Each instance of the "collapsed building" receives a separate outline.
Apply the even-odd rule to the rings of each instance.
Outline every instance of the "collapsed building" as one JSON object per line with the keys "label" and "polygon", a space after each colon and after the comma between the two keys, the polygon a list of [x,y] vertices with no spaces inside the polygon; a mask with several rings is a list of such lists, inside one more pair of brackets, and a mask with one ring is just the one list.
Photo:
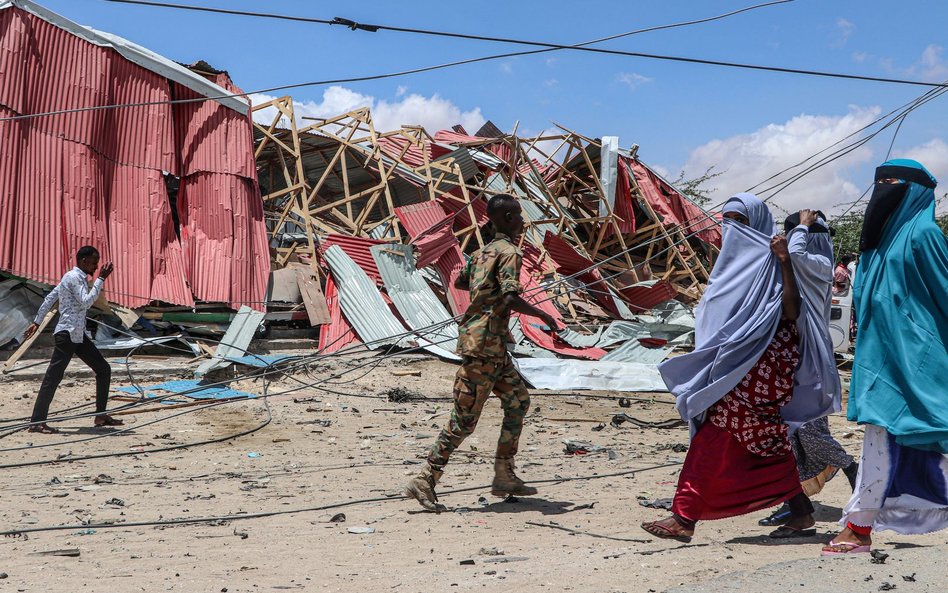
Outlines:
{"label": "collapsed building", "polygon": [[[637,157],[637,147],[621,150],[615,137],[591,139],[562,127],[558,133],[529,138],[506,134],[490,123],[471,135],[460,126],[432,134],[415,125],[384,132],[376,131],[368,108],[330,118],[306,121],[297,117],[290,96],[254,106],[257,164],[275,270],[304,266],[322,279],[327,311],[322,317],[320,347],[332,351],[358,339],[369,342],[378,337],[361,336],[376,322],[354,319],[366,310],[346,310],[340,284],[352,285],[358,269],[363,292],[379,288],[390,302],[407,283],[405,276],[387,281],[383,262],[387,252],[402,253],[411,271],[419,269],[445,311],[428,322],[463,313],[470,297],[453,285],[468,255],[489,240],[485,233],[487,199],[501,192],[519,196],[527,225],[521,244],[524,254],[523,284],[535,303],[555,317],[587,329],[610,320],[627,320],[669,301],[692,303],[699,298],[721,240],[719,219],[700,208]],[[519,320],[516,329],[526,335],[531,345],[563,355],[597,359],[607,354],[578,340],[577,345],[539,330],[539,320]],[[391,328],[412,328],[410,308],[393,304],[404,323]],[[407,256],[399,247],[411,246]],[[375,319],[385,312],[380,304]]]}

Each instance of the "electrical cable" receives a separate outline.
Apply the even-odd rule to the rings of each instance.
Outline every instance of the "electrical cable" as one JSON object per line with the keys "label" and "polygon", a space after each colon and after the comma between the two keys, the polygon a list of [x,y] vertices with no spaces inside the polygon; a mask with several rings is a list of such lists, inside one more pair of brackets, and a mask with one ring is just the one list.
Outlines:
{"label": "electrical cable", "polygon": [[[0,118],[0,122],[52,116],[88,111],[145,106],[183,104],[231,98],[245,98],[251,94],[262,94],[299,88],[379,80],[421,73],[462,65],[507,57],[520,54],[512,53],[502,55],[474,58],[389,73],[297,83],[276,86],[240,93],[229,93],[184,99],[92,106],[29,114],[22,114]],[[947,85],[914,80],[877,77],[781,67],[766,66],[677,56],[671,56],[588,47],[581,45],[568,45],[499,38],[467,36],[483,40],[542,47],[552,50],[572,50],[619,56],[736,68],[750,70],[814,76],[818,77],[919,86],[936,87]],[[414,32],[454,37],[466,37],[460,34],[406,29],[402,32]],[[399,30],[399,28],[379,26],[380,30]]]}
{"label": "electrical cable", "polygon": [[[331,21],[327,19],[311,19],[312,24],[335,25],[343,25],[353,30],[359,29],[370,32],[385,31],[470,40],[533,46],[561,50],[569,50],[684,63],[706,65],[833,78],[923,86],[946,86],[929,82],[879,77],[792,68],[757,65],[689,57],[665,55],[587,47],[583,45],[568,45],[521,39],[470,34],[376,24],[361,23],[335,16]],[[108,2],[144,5],[155,7],[178,9],[192,9],[192,6],[140,0],[104,0]],[[255,13],[248,16],[301,20],[308,17],[294,17],[264,13]],[[201,12],[214,12],[221,10],[208,7],[200,7]],[[239,14],[240,11],[227,10],[226,14]],[[611,37],[616,38],[624,35]]]}

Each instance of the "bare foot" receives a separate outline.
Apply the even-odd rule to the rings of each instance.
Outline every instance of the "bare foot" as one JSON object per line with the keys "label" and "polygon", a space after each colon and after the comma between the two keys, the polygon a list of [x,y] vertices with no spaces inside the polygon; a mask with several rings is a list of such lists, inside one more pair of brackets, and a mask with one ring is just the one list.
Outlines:
{"label": "bare foot", "polygon": [[641,528],[653,536],[665,539],[672,539],[686,543],[690,542],[695,531],[684,528],[673,516],[659,521],[642,523]]}
{"label": "bare foot", "polygon": [[847,527],[831,540],[829,544],[823,547],[823,552],[838,553],[845,553],[856,547],[871,546],[872,541],[870,536],[861,536]]}

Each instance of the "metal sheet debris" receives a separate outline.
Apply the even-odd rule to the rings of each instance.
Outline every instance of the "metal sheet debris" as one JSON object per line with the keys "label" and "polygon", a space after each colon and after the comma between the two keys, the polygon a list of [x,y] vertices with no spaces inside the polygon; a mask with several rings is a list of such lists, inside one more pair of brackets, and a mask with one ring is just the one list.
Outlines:
{"label": "metal sheet debris", "polygon": [[522,376],[537,389],[574,390],[603,390],[637,392],[663,392],[668,390],[656,366],[652,365],[630,362],[600,361],[586,361],[566,359],[550,359],[524,358],[514,360]]}

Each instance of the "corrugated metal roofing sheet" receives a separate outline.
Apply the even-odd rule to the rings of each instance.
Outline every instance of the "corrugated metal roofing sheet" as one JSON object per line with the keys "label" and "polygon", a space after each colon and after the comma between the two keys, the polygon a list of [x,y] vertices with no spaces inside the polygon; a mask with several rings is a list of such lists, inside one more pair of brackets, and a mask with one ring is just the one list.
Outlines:
{"label": "corrugated metal roofing sheet", "polygon": [[[0,267],[38,281],[54,284],[71,265],[73,251],[82,244],[94,244],[118,268],[107,286],[108,299],[133,308],[154,300],[193,306],[188,278],[200,299],[262,308],[269,270],[269,253],[256,174],[247,102],[235,100],[226,108],[211,100],[197,106],[159,105],[80,112],[0,123],[0,135],[4,152],[0,165],[0,207],[17,215],[0,219]],[[2,116],[123,103],[162,101],[194,92],[220,94],[228,90],[125,40],[83,28],[28,1],[0,1],[0,107]],[[162,171],[178,172],[177,153],[185,156],[187,171],[205,170],[218,177],[186,176],[181,183],[182,234],[189,254],[187,267],[174,229]],[[189,110],[207,117],[188,117]],[[133,63],[129,54],[142,58]]]}
{"label": "corrugated metal roofing sheet", "polygon": [[442,207],[436,202],[429,201],[418,204],[395,208],[395,212],[404,227],[412,238],[412,243],[418,250],[417,267],[424,267],[436,261],[447,251],[458,246],[458,242],[453,233],[453,221],[446,216]]}
{"label": "corrugated metal roofing sheet", "polygon": [[664,302],[673,299],[677,296],[677,292],[669,282],[663,280],[661,281],[648,281],[636,284],[619,291],[629,304],[631,309],[635,312],[642,312],[647,311]]}
{"label": "corrugated metal roofing sheet", "polygon": [[343,250],[339,245],[332,245],[324,251],[323,256],[329,265],[339,293],[341,309],[367,347],[372,348],[393,345],[404,347],[410,346],[410,338],[400,335],[406,333],[406,328],[398,321],[384,301],[370,278]]}
{"label": "corrugated metal roofing sheet", "polygon": [[[15,8],[25,11],[91,44],[104,48],[115,50],[127,60],[135,64],[200,93],[206,97],[218,97],[228,94],[226,90],[214,84],[177,63],[116,35],[99,31],[78,24],[29,0],[0,0],[0,11]],[[215,100],[241,113],[246,113],[249,107],[249,102],[239,97],[224,97]]]}
{"label": "corrugated metal roofing sheet", "polygon": [[639,161],[630,159],[621,159],[629,163],[642,194],[667,226],[681,226],[688,234],[695,233],[697,237],[706,242],[719,246],[721,242],[721,231],[716,219],[686,198],[660,177]]}
{"label": "corrugated metal roofing sheet", "polygon": [[555,232],[547,232],[544,238],[543,244],[556,265],[559,273],[570,276],[583,271],[577,278],[586,285],[589,294],[612,315],[618,318],[623,317],[623,308],[616,300],[609,285],[604,282],[600,270],[590,260],[582,256],[567,242]]}
{"label": "corrugated metal roofing sheet", "polygon": [[334,353],[350,345],[359,343],[356,333],[342,312],[339,296],[334,280],[331,275],[326,277],[324,293],[329,311],[331,323],[322,325],[320,330],[319,349],[320,353],[325,354]]}
{"label": "corrugated metal roofing sheet", "polygon": [[[410,327],[426,338],[442,351],[441,357],[461,360],[453,353],[457,350],[458,326],[416,267],[411,247],[406,245],[389,245],[370,248],[386,287],[387,293],[403,319]],[[434,324],[439,327],[431,328]]]}
{"label": "corrugated metal roofing sheet", "polygon": [[228,359],[241,357],[245,355],[256,331],[263,321],[265,313],[261,311],[255,311],[243,305],[238,311],[225,333],[212,358],[199,366],[195,372],[195,378],[201,379],[210,371],[219,368],[225,368],[231,364]]}
{"label": "corrugated metal roofing sheet", "polygon": [[[543,324],[542,320],[534,317],[523,315],[518,315],[521,321],[521,327],[526,337],[541,347],[565,356],[569,356],[597,360],[607,353],[598,348],[572,348],[562,340],[540,329]],[[549,300],[547,292],[535,281],[534,274],[538,274],[538,267],[536,262],[525,258],[521,271],[521,284],[523,288],[525,300],[552,316],[555,320],[562,322],[562,317],[555,305]]]}
{"label": "corrugated metal roofing sheet", "polygon": [[324,257],[327,250],[333,246],[337,246],[350,258],[377,284],[381,283],[382,279],[376,263],[371,253],[370,248],[376,245],[385,244],[386,241],[336,234],[330,234],[320,238],[319,247]]}
{"label": "corrugated metal roofing sheet", "polygon": [[[436,242],[435,246],[439,248],[447,244],[447,248],[441,253],[433,265],[440,275],[445,288],[453,314],[463,314],[470,304],[470,297],[468,291],[456,288],[454,282],[466,263],[456,238],[451,232],[450,236],[446,235],[441,236],[442,244]],[[439,204],[430,201],[418,204],[394,209],[399,220],[413,239],[424,235],[426,231],[443,224],[450,230],[450,221],[445,222],[447,218],[443,209]]]}

